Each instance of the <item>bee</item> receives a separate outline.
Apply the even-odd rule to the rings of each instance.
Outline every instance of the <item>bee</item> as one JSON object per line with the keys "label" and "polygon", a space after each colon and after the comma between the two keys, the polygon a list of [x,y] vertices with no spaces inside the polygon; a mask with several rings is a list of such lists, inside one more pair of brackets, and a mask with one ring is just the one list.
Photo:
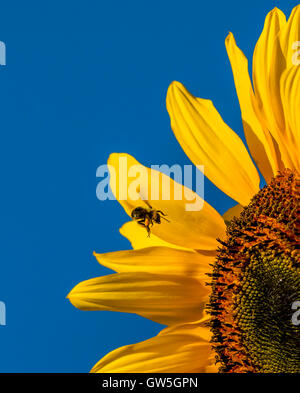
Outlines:
{"label": "bee", "polygon": [[166,214],[165,214],[160,210],[153,209],[149,202],[145,201],[146,205],[147,203],[148,208],[140,207],[136,207],[131,213],[131,217],[140,225],[146,228],[147,229],[148,237],[150,237],[151,229],[150,231],[150,226],[152,227],[155,223],[160,224],[162,219],[166,220],[167,222],[171,222],[165,218]]}

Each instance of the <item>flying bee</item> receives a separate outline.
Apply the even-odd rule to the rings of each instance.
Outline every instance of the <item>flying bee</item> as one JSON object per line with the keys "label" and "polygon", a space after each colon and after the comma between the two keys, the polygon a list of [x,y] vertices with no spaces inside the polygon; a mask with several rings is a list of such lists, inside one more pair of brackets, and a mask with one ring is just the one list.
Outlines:
{"label": "flying bee", "polygon": [[166,220],[168,222],[170,221],[165,218],[166,215],[160,210],[153,209],[149,202],[145,201],[146,205],[147,203],[148,208],[140,207],[136,207],[131,213],[131,217],[140,225],[146,228],[147,229],[148,237],[150,237],[151,229],[150,231],[150,226],[152,227],[155,223],[160,224],[162,219]]}

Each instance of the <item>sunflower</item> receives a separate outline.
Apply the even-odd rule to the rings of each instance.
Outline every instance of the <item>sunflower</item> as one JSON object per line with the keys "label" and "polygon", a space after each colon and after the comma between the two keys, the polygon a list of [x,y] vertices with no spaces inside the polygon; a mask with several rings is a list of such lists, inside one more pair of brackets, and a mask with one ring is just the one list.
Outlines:
{"label": "sunflower", "polygon": [[[229,34],[225,41],[240,105],[245,135],[252,159],[240,138],[221,118],[211,101],[194,97],[180,82],[173,82],[168,89],[167,106],[173,131],[182,148],[195,165],[204,164],[206,176],[221,190],[238,203],[222,216],[192,191],[159,172],[151,177],[149,168],[143,167],[139,178],[140,186],[139,191],[147,189],[150,195],[160,189],[158,198],[148,198],[150,204],[168,215],[168,220],[152,226],[150,238],[145,230],[132,220],[124,224],[120,231],[132,244],[132,250],[101,254],[93,253],[99,262],[117,273],[81,282],[69,293],[68,298],[75,307],[84,310],[108,310],[135,313],[167,326],[158,335],[145,341],[117,349],[108,354],[93,367],[93,372],[300,372],[300,327],[292,323],[292,303],[300,299],[300,260],[299,245],[300,215],[299,211],[300,129],[299,105],[300,99],[300,69],[295,60],[295,46],[300,40],[300,6],[296,6],[288,20],[277,7],[267,15],[262,33],[256,45],[253,57],[253,85],[249,75],[247,58],[237,46],[233,34]],[[139,163],[128,154],[112,154],[107,162],[117,175],[110,187],[129,216],[134,209],[142,204],[142,199],[120,197],[120,185],[125,179],[119,177],[120,161],[126,158],[129,168]],[[202,210],[190,211],[185,206],[192,200],[201,203]],[[170,201],[163,197],[162,187],[167,182],[171,188]],[[184,198],[171,197],[180,186]],[[257,167],[267,184],[260,190],[260,177]],[[132,184],[132,178],[127,177],[128,189]]]}

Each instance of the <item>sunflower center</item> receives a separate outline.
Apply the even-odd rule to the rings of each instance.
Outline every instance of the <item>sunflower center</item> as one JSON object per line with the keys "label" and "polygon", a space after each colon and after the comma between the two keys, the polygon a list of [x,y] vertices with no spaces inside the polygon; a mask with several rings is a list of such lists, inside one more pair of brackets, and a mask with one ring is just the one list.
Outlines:
{"label": "sunflower center", "polygon": [[285,170],[273,179],[270,184],[262,189],[242,212],[239,218],[233,219],[228,226],[226,242],[220,241],[221,245],[212,273],[212,291],[208,308],[212,318],[210,323],[213,335],[212,342],[217,355],[217,361],[220,365],[219,372],[300,372],[300,327],[293,318],[296,302],[300,302],[300,180],[299,175],[289,170]]}

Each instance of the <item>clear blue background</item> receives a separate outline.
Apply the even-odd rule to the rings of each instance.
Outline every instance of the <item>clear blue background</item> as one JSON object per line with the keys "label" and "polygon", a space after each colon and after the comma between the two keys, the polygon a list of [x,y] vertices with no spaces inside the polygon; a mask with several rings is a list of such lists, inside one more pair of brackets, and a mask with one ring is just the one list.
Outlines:
{"label": "clear blue background", "polygon": [[[86,372],[105,354],[116,347],[146,339],[156,334],[162,327],[137,315],[103,312],[83,312],[74,308],[64,297],[81,280],[109,273],[107,269],[100,267],[92,255],[93,250],[103,252],[130,248],[128,241],[119,235],[118,229],[128,218],[116,201],[100,202],[96,197],[96,168],[105,162],[110,152],[128,152],[145,164],[190,164],[172,134],[165,105],[167,87],[173,79],[181,81],[196,95],[212,99],[224,118],[233,129],[242,135],[242,125],[230,67],[224,47],[224,40],[229,31],[233,31],[239,45],[250,58],[267,12],[276,5],[288,14],[297,3],[293,1],[150,1],[49,1],[2,1],[0,11],[0,39],[7,45],[7,65],[0,68],[0,166],[1,170],[0,237],[1,266],[0,283],[0,299],[7,305],[7,326],[0,326],[0,372]],[[222,213],[233,204],[208,181],[205,185],[205,198]]]}

